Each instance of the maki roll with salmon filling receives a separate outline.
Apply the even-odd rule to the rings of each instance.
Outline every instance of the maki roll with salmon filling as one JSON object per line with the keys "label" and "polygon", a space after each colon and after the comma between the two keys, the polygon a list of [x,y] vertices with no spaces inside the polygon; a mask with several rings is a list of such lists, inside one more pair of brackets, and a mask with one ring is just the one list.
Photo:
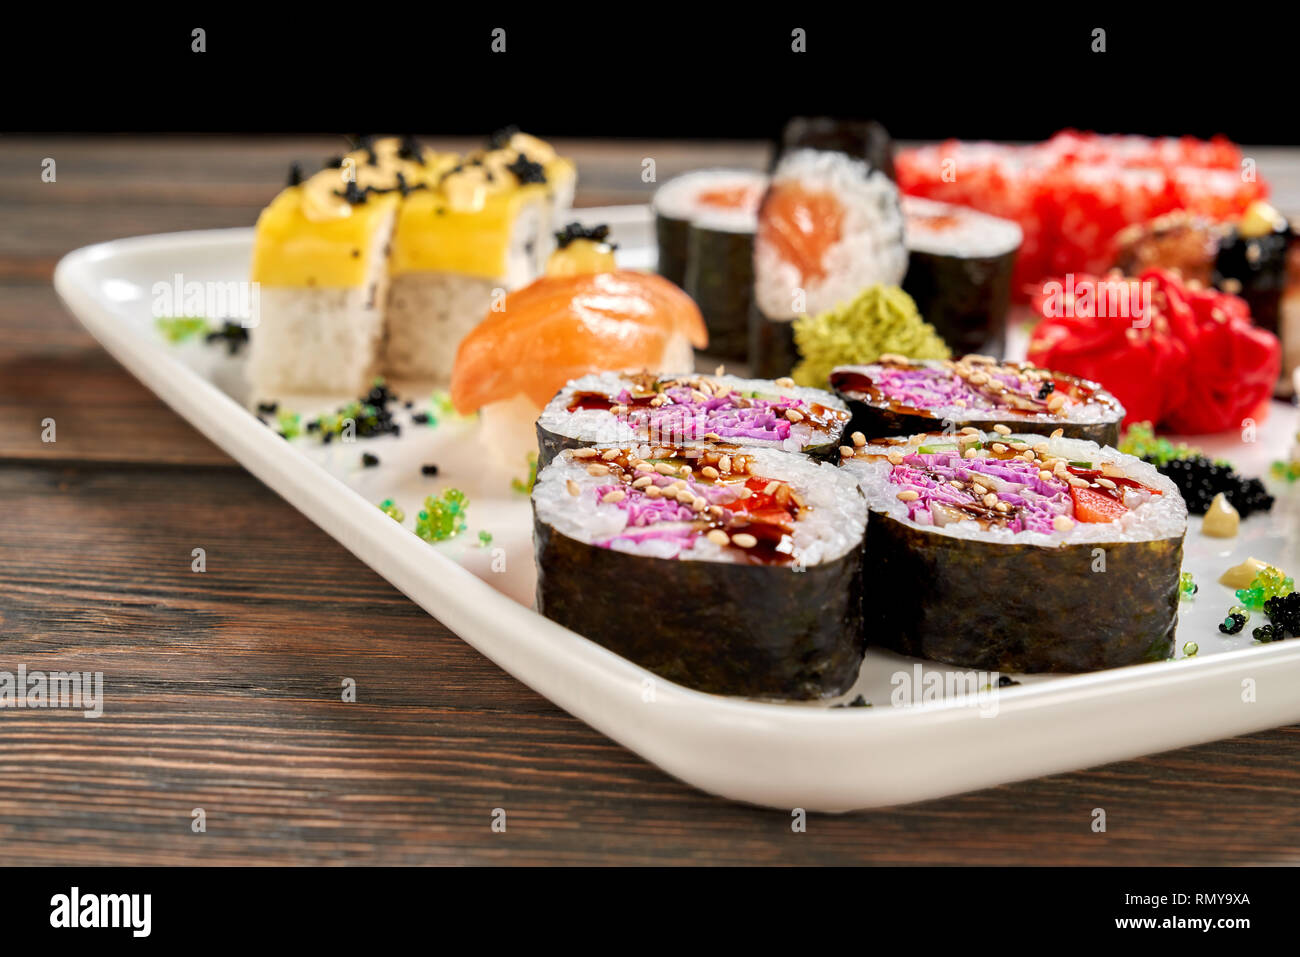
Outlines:
{"label": "maki roll with salmon filling", "polygon": [[827,391],[797,387],[789,380],[755,380],[723,375],[664,376],[647,373],[599,373],[571,380],[548,404],[536,422],[541,465],[547,464],[560,450],[614,442],[694,442],[752,447],[772,447],[787,451],[829,456],[836,453],[850,415],[844,403]]}
{"label": "maki roll with salmon filling", "polygon": [[754,170],[704,169],[673,178],[657,191],[654,198],[660,274],[681,286],[700,306],[709,333],[711,354],[727,359],[743,361],[746,357],[749,312],[753,289],[753,250],[757,208],[769,180],[765,174]]}
{"label": "maki roll with salmon filling", "polygon": [[964,207],[915,197],[903,197],[902,204],[905,217],[908,265],[902,288],[914,299],[920,312],[955,352],[1003,352],[1006,338],[1006,318],[1011,299],[1011,278],[1023,235],[1020,225]]}
{"label": "maki roll with salmon filling", "polygon": [[759,210],[754,257],[754,303],[750,320],[749,364],[754,375],[766,378],[788,375],[798,359],[791,322],[799,316],[818,314],[854,299],[866,288],[875,284],[897,286],[907,270],[903,217],[897,188],[883,172],[841,153],[802,149],[787,154],[779,163]]}
{"label": "maki roll with salmon filling", "polygon": [[969,425],[1043,435],[1059,430],[1067,437],[1086,439],[1105,445],[1118,446],[1120,424],[1126,412],[1123,406],[1097,383],[1018,362],[1001,362],[986,356],[968,355],[956,360],[925,361],[887,355],[872,365],[835,367],[830,376],[832,387],[854,414],[848,430],[862,432],[868,439],[935,429],[951,431],[960,426]]}
{"label": "maki roll with salmon filling", "polygon": [[864,623],[871,641],[901,653],[974,669],[1010,672],[1079,672],[1165,659],[1173,647],[1187,509],[1173,482],[1139,459],[1084,440],[984,432],[969,427],[958,434],[934,433],[878,440],[847,451],[843,467],[859,481],[871,509],[864,559]]}
{"label": "maki roll with salmon filling", "polygon": [[776,450],[645,444],[602,446],[562,451],[539,474],[532,495],[538,580],[537,602],[540,613],[667,679],[704,691],[722,694],[805,699],[840,694],[854,683],[863,655],[860,583],[866,505],[851,475],[833,465]]}

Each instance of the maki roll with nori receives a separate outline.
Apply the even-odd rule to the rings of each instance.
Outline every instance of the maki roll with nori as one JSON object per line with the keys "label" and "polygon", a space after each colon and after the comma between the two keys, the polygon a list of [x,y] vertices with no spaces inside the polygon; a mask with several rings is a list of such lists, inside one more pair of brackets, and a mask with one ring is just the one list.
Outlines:
{"label": "maki roll with nori", "polygon": [[547,405],[537,420],[539,463],[544,466],[561,450],[614,442],[699,443],[752,447],[767,447],[819,456],[835,455],[850,416],[845,403],[825,390],[796,387],[790,380],[754,380],[724,375],[699,375],[667,376],[648,373],[600,373],[571,380]]}
{"label": "maki roll with nori", "polygon": [[1221,238],[1214,268],[1215,284],[1224,291],[1240,296],[1247,301],[1255,325],[1275,334],[1279,333],[1280,304],[1286,286],[1288,253],[1293,237],[1289,222],[1266,202],[1256,202],[1249,207],[1241,219]]}
{"label": "maki roll with nori", "polygon": [[[690,225],[703,216],[733,227],[752,223],[759,202],[767,186],[767,176],[758,170],[712,168],[692,171],[671,179],[656,190],[652,203],[655,216],[659,273],[680,286],[685,284],[688,260],[688,235]],[[752,234],[753,228],[751,224],[747,230]]]}
{"label": "maki roll with nori", "polygon": [[838,367],[831,372],[831,387],[847,403],[853,415],[848,431],[860,431],[869,438],[973,425],[984,428],[1007,427],[1018,432],[1046,435],[1059,430],[1067,437],[1085,439],[1104,445],[1117,446],[1125,408],[1097,383],[1018,362],[1002,362],[986,356],[968,355],[956,360],[924,361],[888,355],[872,365]]}
{"label": "maki roll with nori", "polygon": [[1005,350],[1006,318],[1011,299],[1011,280],[1018,251],[1024,235],[1016,222],[981,213],[969,208],[915,197],[902,197],[909,263],[902,287],[914,299],[920,312],[955,352],[979,352],[1000,355]]}
{"label": "maki roll with nori", "polygon": [[803,148],[839,152],[865,161],[872,167],[885,173],[891,180],[895,179],[893,156],[893,142],[886,128],[877,121],[845,119],[829,117],[795,117],[788,122],[783,130],[778,159],[786,153]]}
{"label": "maki roll with nori", "polygon": [[1173,647],[1187,509],[1173,482],[1141,460],[1084,440],[980,431],[969,427],[956,434],[938,432],[879,440],[846,450],[844,469],[858,479],[871,509],[864,553],[864,623],[870,642],[898,652],[973,669],[1007,672],[1081,672],[1165,659]]}
{"label": "maki roll with nori", "polygon": [[884,173],[843,153],[802,149],[787,154],[777,166],[759,210],[754,257],[754,302],[750,324],[749,363],[753,374],[766,378],[788,375],[798,359],[791,322],[801,315],[815,315],[853,299],[872,284],[899,285],[907,269],[903,219],[898,190]]}
{"label": "maki roll with nori", "polygon": [[775,450],[644,444],[565,450],[539,472],[532,496],[538,577],[537,600],[539,612],[663,677],[695,689],[722,694],[805,699],[840,694],[854,683],[864,651],[860,592],[865,503],[852,475],[834,465]]}

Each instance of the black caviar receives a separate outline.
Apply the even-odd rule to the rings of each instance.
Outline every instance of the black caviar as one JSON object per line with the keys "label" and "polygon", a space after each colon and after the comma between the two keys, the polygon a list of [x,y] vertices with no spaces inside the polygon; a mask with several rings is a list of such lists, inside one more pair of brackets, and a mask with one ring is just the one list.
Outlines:
{"label": "black caviar", "polygon": [[[563,249],[576,240],[589,240],[597,242],[606,243],[610,233],[610,227],[604,224],[587,227],[578,222],[571,222],[555,233],[556,244],[559,249]],[[611,248],[615,248],[611,243]]]}
{"label": "black caviar", "polygon": [[1245,615],[1240,613],[1231,613],[1218,626],[1220,632],[1229,635],[1235,635],[1241,632],[1245,625],[1247,620]]}
{"label": "black caviar", "polygon": [[519,153],[516,159],[506,167],[517,179],[521,185],[536,183],[543,184],[547,182],[544,169],[541,164],[528,159],[523,153]]}
{"label": "black caviar", "polygon": [[1292,592],[1285,596],[1269,598],[1264,602],[1264,611],[1275,629],[1288,633],[1292,636],[1300,636],[1300,593]]}
{"label": "black caviar", "polygon": [[435,476],[439,474],[439,467],[435,464],[429,463],[431,464],[425,464],[421,466],[421,474],[427,476]]}
{"label": "black caviar", "polygon": [[1203,456],[1198,455],[1183,459],[1175,459],[1156,467],[1177,485],[1186,502],[1190,514],[1205,515],[1216,494],[1223,493],[1243,519],[1256,512],[1268,512],[1273,506],[1274,500],[1258,478],[1245,478],[1237,474],[1229,465],[1217,463]]}
{"label": "black caviar", "polygon": [[210,331],[205,335],[205,341],[209,344],[220,342],[225,343],[229,355],[236,355],[249,341],[249,330],[240,323],[227,320],[222,323],[221,328]]}
{"label": "black caviar", "polygon": [[380,462],[379,458],[375,455],[366,451],[362,456],[362,465],[368,468],[377,466]]}

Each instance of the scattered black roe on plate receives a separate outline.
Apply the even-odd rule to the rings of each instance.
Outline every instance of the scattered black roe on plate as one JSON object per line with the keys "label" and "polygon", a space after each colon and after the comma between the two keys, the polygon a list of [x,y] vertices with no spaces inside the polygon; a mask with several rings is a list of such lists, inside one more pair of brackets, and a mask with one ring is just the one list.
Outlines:
{"label": "scattered black roe on plate", "polygon": [[[566,225],[563,229],[556,232],[555,237],[558,249],[563,249],[576,240],[590,240],[603,243],[607,241],[610,231],[610,227],[604,224],[587,227],[578,222],[573,222]],[[611,248],[618,248],[611,243]]]}
{"label": "scattered black roe on plate", "polygon": [[864,696],[860,694],[849,702],[836,704],[831,706],[833,708],[848,708],[871,707],[870,702],[866,700]]}
{"label": "scattered black roe on plate", "polygon": [[362,456],[362,465],[368,468],[373,467],[378,465],[380,461],[377,456],[366,451]]}
{"label": "scattered black roe on plate", "polygon": [[1157,468],[1177,485],[1186,502],[1191,514],[1204,516],[1216,494],[1223,493],[1243,519],[1256,512],[1268,512],[1273,506],[1274,500],[1258,478],[1245,478],[1237,474],[1230,466],[1218,464],[1203,456],[1194,456],[1189,458],[1172,460]]}
{"label": "scattered black roe on plate", "polygon": [[1245,625],[1247,619],[1244,614],[1236,613],[1231,613],[1218,626],[1221,633],[1229,635],[1235,635],[1241,632]]}
{"label": "scattered black roe on plate", "polygon": [[999,676],[998,685],[1000,687],[1006,687],[1020,685],[1021,683],[1005,675]]}
{"label": "scattered black roe on plate", "polygon": [[257,412],[263,414],[275,414],[279,408],[279,402],[259,402],[257,405]]}
{"label": "scattered black roe on plate", "polygon": [[1255,640],[1265,643],[1284,639],[1286,637],[1284,632],[1276,626],[1269,624],[1265,624],[1253,629],[1252,636]]}
{"label": "scattered black roe on plate", "polygon": [[234,356],[249,340],[249,331],[241,323],[225,320],[220,329],[213,330],[205,334],[205,341],[210,344],[223,341],[227,348],[228,354]]}
{"label": "scattered black roe on plate", "polygon": [[421,473],[426,476],[435,476],[439,474],[439,467],[435,464],[425,464],[421,466]]}
{"label": "scattered black roe on plate", "polygon": [[416,412],[411,415],[412,422],[419,424],[426,424],[429,422],[430,418],[429,414],[425,412]]}
{"label": "scattered black roe on plate", "polygon": [[541,164],[528,159],[523,153],[519,153],[514,161],[506,167],[518,180],[521,185],[525,185],[534,183],[543,184],[547,182],[544,170]]}

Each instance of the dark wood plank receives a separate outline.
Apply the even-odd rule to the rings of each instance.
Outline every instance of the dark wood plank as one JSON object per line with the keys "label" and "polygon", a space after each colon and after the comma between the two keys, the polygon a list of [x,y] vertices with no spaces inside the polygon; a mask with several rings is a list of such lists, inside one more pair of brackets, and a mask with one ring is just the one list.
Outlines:
{"label": "dark wood plank", "polygon": [[[945,863],[1253,863],[1293,860],[1300,849],[1295,791],[1300,785],[1300,731],[1294,728],[909,807],[843,816],[814,816],[807,834],[791,833],[788,813],[730,805],[677,782],[551,705],[469,648],[245,473],[232,469],[0,466],[6,517],[0,541],[0,668],[104,671],[104,717],[92,720],[64,711],[0,711],[0,862],[17,847],[30,863]],[[1106,808],[1110,830],[1098,836],[1088,828],[1093,807]],[[508,831],[492,834],[489,817],[496,806],[507,809]],[[195,806],[209,815],[206,835],[188,830]],[[207,550],[208,572],[191,572],[191,548]],[[339,700],[344,676],[357,681],[358,703]]]}

